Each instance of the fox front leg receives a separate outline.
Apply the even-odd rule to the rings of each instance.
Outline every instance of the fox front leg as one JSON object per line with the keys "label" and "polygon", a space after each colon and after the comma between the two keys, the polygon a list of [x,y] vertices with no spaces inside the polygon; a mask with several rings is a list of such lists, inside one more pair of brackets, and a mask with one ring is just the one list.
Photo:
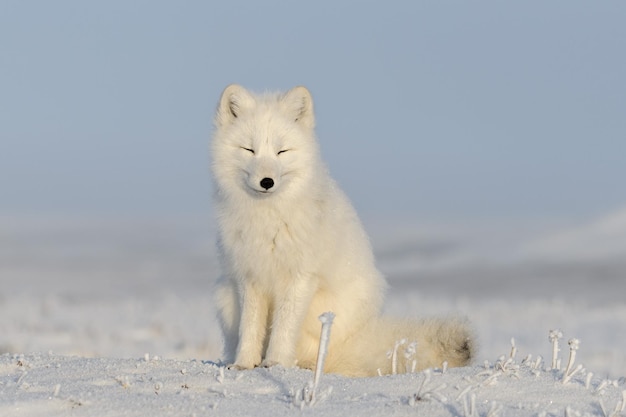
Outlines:
{"label": "fox front leg", "polygon": [[276,365],[280,365],[286,367],[292,367],[296,365],[296,348],[301,331],[302,325],[310,307],[311,301],[317,288],[314,281],[308,277],[304,277],[300,276],[289,285],[279,299],[275,300],[275,307],[273,313],[271,331],[267,352],[262,365],[267,367]]}
{"label": "fox front leg", "polygon": [[256,288],[250,284],[245,283],[239,286],[239,294],[241,313],[239,327],[239,339],[235,358],[235,362],[231,367],[237,369],[249,369],[253,368],[261,363],[265,339],[269,304],[267,298]]}

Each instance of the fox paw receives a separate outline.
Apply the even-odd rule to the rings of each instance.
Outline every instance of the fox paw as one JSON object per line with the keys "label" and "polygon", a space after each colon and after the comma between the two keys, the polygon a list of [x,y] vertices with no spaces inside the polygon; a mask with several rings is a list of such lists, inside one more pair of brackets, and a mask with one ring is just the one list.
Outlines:
{"label": "fox paw", "polygon": [[235,363],[227,366],[227,369],[231,370],[235,370],[239,371],[252,369],[256,366],[252,365],[253,366],[247,366],[236,363]]}
{"label": "fox paw", "polygon": [[263,360],[260,366],[263,367],[268,368],[276,366],[281,364],[277,361],[269,360]]}

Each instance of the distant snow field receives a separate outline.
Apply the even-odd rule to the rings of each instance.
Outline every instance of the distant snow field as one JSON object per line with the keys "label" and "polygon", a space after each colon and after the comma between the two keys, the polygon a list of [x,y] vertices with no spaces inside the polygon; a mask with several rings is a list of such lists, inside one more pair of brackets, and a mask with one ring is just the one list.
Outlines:
{"label": "distant snow field", "polygon": [[[219,367],[221,341],[212,301],[211,285],[218,275],[210,219],[105,221],[54,219],[0,218],[0,354],[0,415],[61,415],[79,407],[81,415],[250,415],[285,415],[301,407],[296,394],[312,376],[305,370],[262,369],[246,372],[225,371]],[[543,232],[491,234],[465,230],[369,227],[380,267],[390,279],[386,313],[399,316],[465,314],[474,323],[480,351],[472,368],[357,380],[328,375],[322,378],[320,403],[305,406],[326,415],[407,414],[470,416],[563,415],[623,415],[626,367],[626,210],[589,224]],[[580,340],[573,367],[582,366],[567,383],[563,383],[569,352],[568,339]],[[556,328],[561,330],[558,370],[551,367],[552,347],[547,334]],[[511,357],[513,337],[516,355]]]}

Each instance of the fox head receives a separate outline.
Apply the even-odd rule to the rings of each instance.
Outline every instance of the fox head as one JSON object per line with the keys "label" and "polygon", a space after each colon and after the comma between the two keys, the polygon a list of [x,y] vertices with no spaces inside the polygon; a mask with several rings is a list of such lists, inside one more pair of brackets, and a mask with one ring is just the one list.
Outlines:
{"label": "fox head", "polygon": [[215,131],[212,143],[213,175],[219,193],[263,199],[281,195],[295,195],[300,191],[306,189],[310,179],[320,171],[319,154],[314,132],[314,121],[313,102],[310,92],[304,87],[296,87],[283,94],[254,95],[239,85],[230,85],[223,91],[217,110],[215,120]]}

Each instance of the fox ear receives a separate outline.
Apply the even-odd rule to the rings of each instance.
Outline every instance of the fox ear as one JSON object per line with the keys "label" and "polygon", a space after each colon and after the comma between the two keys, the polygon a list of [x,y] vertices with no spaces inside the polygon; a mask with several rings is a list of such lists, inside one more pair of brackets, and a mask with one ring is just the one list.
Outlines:
{"label": "fox ear", "polygon": [[313,102],[312,97],[308,89],[302,86],[297,86],[283,95],[282,100],[287,110],[297,123],[299,123],[309,128],[313,128],[315,124],[314,115]]}
{"label": "fox ear", "polygon": [[224,126],[229,124],[237,118],[244,112],[252,106],[254,102],[253,96],[243,87],[235,84],[231,84],[225,88],[221,96],[219,105],[216,116],[215,123],[218,127]]}

